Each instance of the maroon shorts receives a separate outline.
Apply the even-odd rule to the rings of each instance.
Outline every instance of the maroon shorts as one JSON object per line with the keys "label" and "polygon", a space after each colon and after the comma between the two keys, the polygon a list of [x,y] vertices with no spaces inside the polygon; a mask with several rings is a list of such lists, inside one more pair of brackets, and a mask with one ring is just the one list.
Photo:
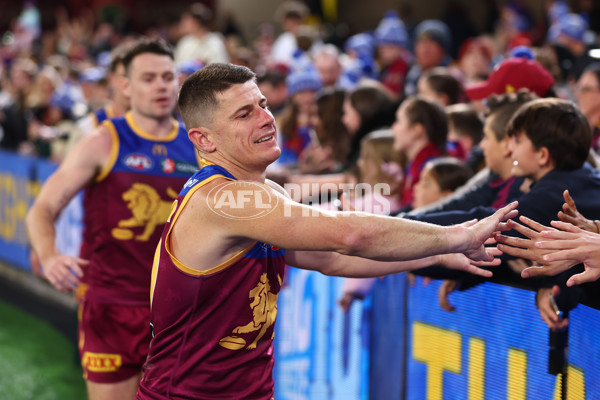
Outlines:
{"label": "maroon shorts", "polygon": [[97,383],[116,383],[127,379],[140,373],[147,355],[151,338],[150,321],[150,307],[139,307],[97,303],[85,301],[80,305],[79,314],[79,349],[84,379]]}

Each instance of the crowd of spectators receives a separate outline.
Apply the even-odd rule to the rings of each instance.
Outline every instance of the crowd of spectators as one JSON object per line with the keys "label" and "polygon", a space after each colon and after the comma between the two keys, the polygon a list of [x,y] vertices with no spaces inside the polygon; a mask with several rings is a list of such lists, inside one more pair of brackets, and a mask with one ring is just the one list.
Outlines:
{"label": "crowd of spectators", "polygon": [[[521,2],[507,2],[498,9],[498,18],[490,32],[466,34],[455,25],[432,18],[411,26],[394,11],[390,9],[370,31],[351,33],[340,47],[328,41],[302,1],[284,1],[271,19],[262,24],[256,38],[244,45],[236,28],[215,32],[212,11],[198,2],[182,10],[180,21],[169,30],[151,29],[143,34],[160,36],[174,46],[176,63],[182,78],[212,62],[229,62],[247,66],[257,72],[259,85],[278,123],[282,157],[268,171],[271,178],[280,182],[336,183],[385,182],[393,189],[387,195],[392,214],[445,223],[461,222],[467,218],[438,217],[457,210],[467,212],[477,207],[498,208],[517,198],[538,205],[543,176],[515,170],[510,142],[521,133],[506,129],[520,105],[542,98],[555,97],[572,103],[585,118],[591,133],[590,145],[573,150],[576,161],[564,167],[558,164],[558,157],[550,153],[553,169],[569,171],[597,167],[595,151],[600,150],[600,67],[588,51],[598,46],[597,9],[571,10],[566,1],[547,1],[545,20],[536,22]],[[101,109],[125,113],[128,105],[119,82],[125,73],[115,62],[119,49],[139,34],[121,32],[111,23],[69,17],[64,9],[56,9],[56,29],[43,33],[35,3],[26,0],[21,13],[1,39],[0,148],[21,154],[47,157],[59,162],[74,140],[92,129],[88,116]],[[532,263],[505,259],[506,273],[497,274],[503,282],[546,293],[553,286],[564,285],[551,293],[572,297],[558,302],[566,311],[580,300],[595,305],[589,290],[574,294],[565,289],[568,276],[537,281],[521,279],[519,273]],[[468,277],[447,276],[434,268],[422,271],[422,275],[454,279],[442,296],[442,303],[449,310],[447,295],[454,289],[473,286]],[[349,307],[352,298],[365,296],[360,281],[346,285],[344,307]],[[600,205],[588,204],[590,199],[574,196],[575,203],[586,202],[589,219],[600,218]],[[546,225],[563,209],[559,206],[543,215],[527,215]],[[528,134],[535,148],[549,146],[544,141]],[[540,295],[540,309],[543,317],[551,305]],[[595,171],[587,171],[586,179],[600,182]],[[551,186],[560,196],[566,187]]]}

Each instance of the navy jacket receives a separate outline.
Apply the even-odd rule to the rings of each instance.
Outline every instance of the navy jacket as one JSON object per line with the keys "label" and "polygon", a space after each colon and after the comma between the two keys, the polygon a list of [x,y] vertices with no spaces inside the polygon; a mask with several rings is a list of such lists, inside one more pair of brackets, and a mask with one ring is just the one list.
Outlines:
{"label": "navy jacket", "polygon": [[[557,214],[562,208],[564,202],[563,191],[568,189],[575,202],[580,213],[588,219],[600,219],[600,172],[586,162],[583,167],[575,170],[553,170],[532,185],[530,191],[519,198],[518,214],[526,216],[546,226],[550,226],[550,221],[558,219]],[[482,219],[492,214],[496,210],[491,207],[480,206],[467,211],[451,211],[414,216],[406,216],[406,218],[443,225],[450,225],[464,222],[475,218]],[[540,286],[548,286],[551,280],[523,280],[509,268],[505,267],[494,267],[494,277],[490,280],[532,288],[536,288]],[[461,271],[455,271],[437,267],[429,267],[414,272],[440,279],[459,279],[469,275]],[[510,236],[521,236],[515,231],[510,231],[504,233]],[[509,255],[502,255],[502,260],[511,259]]]}

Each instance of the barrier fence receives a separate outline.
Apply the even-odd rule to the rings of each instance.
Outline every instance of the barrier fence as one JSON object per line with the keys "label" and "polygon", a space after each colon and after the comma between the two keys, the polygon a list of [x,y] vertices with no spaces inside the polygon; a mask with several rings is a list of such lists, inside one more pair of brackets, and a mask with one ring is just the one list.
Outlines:
{"label": "barrier fence", "polygon": [[[56,164],[40,158],[23,156],[0,150],[0,258],[16,267],[27,270],[31,270],[29,259],[30,246],[28,240],[24,223],[26,212],[39,192],[41,185],[52,173],[57,168]],[[82,197],[79,193],[62,212],[56,224],[57,246],[64,253],[74,255],[78,254],[81,242],[82,222]]]}
{"label": "barrier fence", "polygon": [[[440,282],[434,282],[427,286],[418,278],[415,286],[410,286],[404,274],[390,276],[377,282],[371,295],[364,301],[355,302],[347,314],[336,303],[341,296],[342,278],[326,277],[316,272],[288,268],[284,287],[279,295],[275,345],[276,362],[274,373],[277,399],[340,399],[413,400],[472,399],[600,399],[600,312],[582,305],[569,312],[568,368],[564,385],[561,376],[548,373],[549,331],[537,312],[533,292],[490,283],[452,294],[451,300],[458,310],[451,313],[442,310],[438,304],[437,294]],[[18,268],[29,270],[29,246],[24,224],[26,211],[39,191],[41,184],[57,166],[44,160],[0,151],[0,258]],[[82,218],[81,196],[77,196],[61,215],[56,227],[60,250],[69,254],[77,254],[81,240]]]}

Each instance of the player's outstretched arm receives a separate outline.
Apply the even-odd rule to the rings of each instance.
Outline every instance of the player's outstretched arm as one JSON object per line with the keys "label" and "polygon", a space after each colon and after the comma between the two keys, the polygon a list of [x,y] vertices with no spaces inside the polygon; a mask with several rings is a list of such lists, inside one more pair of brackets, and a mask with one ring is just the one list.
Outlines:
{"label": "player's outstretched arm", "polygon": [[[317,270],[327,275],[361,278],[370,277],[376,277],[418,269],[434,265],[440,265],[452,269],[460,270],[485,277],[492,277],[492,272],[481,267],[492,267],[500,264],[500,259],[495,258],[491,261],[472,261],[463,254],[457,253],[436,255],[414,260],[400,261],[377,261],[359,257],[349,256],[334,252],[312,251],[287,251],[286,256],[286,264],[303,269]],[[498,249],[489,249],[492,255],[497,256],[501,254]]]}
{"label": "player's outstretched arm", "polygon": [[[395,261],[412,260],[445,253],[464,253],[474,261],[492,261],[494,256],[483,247],[493,233],[503,229],[503,221],[515,215],[516,203],[499,210],[495,214],[476,223],[445,227],[431,224],[359,212],[335,211],[326,211],[297,203],[268,186],[253,182],[220,182],[214,181],[192,196],[175,228],[188,233],[177,237],[184,249],[199,245],[190,232],[197,228],[199,236],[208,229],[213,235],[213,244],[221,240],[224,244],[245,239],[256,240],[274,245],[288,250],[331,251],[350,256],[355,256],[381,261]],[[194,221],[203,221],[201,229]]]}

